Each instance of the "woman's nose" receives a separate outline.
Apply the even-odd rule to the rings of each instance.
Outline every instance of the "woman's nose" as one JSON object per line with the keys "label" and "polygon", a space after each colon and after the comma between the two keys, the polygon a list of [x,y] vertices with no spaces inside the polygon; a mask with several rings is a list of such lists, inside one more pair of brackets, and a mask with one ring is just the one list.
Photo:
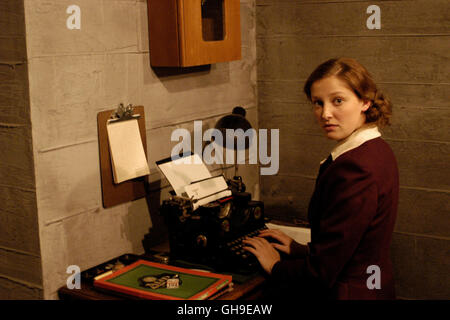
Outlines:
{"label": "woman's nose", "polygon": [[322,112],[321,117],[324,119],[330,119],[332,117],[331,106],[330,108],[329,104],[324,104],[323,109],[322,107]]}

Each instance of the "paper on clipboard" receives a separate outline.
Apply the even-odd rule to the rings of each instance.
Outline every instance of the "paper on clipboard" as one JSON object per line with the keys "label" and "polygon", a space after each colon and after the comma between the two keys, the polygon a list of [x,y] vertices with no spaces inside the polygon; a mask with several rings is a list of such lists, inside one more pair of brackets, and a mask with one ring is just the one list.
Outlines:
{"label": "paper on clipboard", "polygon": [[111,160],[114,182],[117,184],[122,182],[128,180],[147,175],[149,174],[149,169],[140,134],[138,120],[136,119],[109,123],[107,125],[108,140],[110,148]]}

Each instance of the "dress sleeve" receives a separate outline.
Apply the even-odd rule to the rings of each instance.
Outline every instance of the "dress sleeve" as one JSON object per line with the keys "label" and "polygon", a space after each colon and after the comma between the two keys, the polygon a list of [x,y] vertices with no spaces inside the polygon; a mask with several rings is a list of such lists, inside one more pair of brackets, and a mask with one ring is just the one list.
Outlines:
{"label": "dress sleeve", "polygon": [[290,246],[290,256],[292,256],[294,258],[305,258],[305,257],[308,253],[309,248],[307,247],[309,246],[305,245],[299,243],[293,240]]}
{"label": "dress sleeve", "polygon": [[277,263],[272,270],[272,277],[281,281],[298,281],[310,283],[328,288],[332,287],[341,271],[353,255],[376,213],[377,207],[377,186],[371,173],[353,161],[347,160],[335,164],[332,169],[321,177],[320,181],[319,212],[313,213],[320,215],[318,231],[309,245],[309,252],[304,259],[284,260]]}

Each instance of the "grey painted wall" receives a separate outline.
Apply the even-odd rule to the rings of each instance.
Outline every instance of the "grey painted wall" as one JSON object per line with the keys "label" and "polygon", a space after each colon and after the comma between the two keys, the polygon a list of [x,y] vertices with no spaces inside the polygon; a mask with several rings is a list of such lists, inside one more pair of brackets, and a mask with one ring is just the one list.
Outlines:
{"label": "grey painted wall", "polygon": [[0,2],[0,299],[37,299],[43,297],[42,279],[36,201],[36,197],[29,103],[28,80],[28,70],[26,48],[24,10],[22,1],[6,0]]}
{"label": "grey painted wall", "polygon": [[[247,110],[249,119],[257,128],[256,51],[254,14],[254,0],[241,1],[242,29],[242,60],[215,64],[209,70],[160,78],[150,66],[148,34],[147,0],[80,0],[75,3],[81,8],[81,30],[66,29],[67,8],[75,2],[69,0],[24,0],[27,37],[30,101],[40,242],[41,248],[44,298],[57,299],[57,289],[66,284],[68,266],[77,265],[83,270],[127,252],[144,253],[141,241],[151,228],[155,231],[161,225],[153,225],[151,218],[157,208],[148,208],[145,198],[106,209],[102,208],[96,117],[98,112],[116,108],[120,102],[145,106],[148,159],[151,171],[150,181],[162,187],[154,189],[151,198],[160,200],[167,196],[169,188],[156,169],[155,161],[169,156],[172,148],[177,142],[170,142],[171,132],[178,128],[186,128],[192,132],[194,120],[203,120],[203,131],[213,126],[220,117],[230,112],[234,106],[241,105]],[[243,165],[240,169],[249,191],[258,190],[258,166]],[[223,173],[229,177],[233,174],[232,168],[217,165],[210,168],[214,174]]]}
{"label": "grey painted wall", "polygon": [[[262,198],[272,214],[290,220],[295,218],[306,219],[306,213],[319,163],[331,150],[333,143],[325,140],[313,119],[310,106],[301,91],[307,77],[318,64],[332,57],[346,56],[356,58],[371,71],[377,83],[392,98],[394,105],[393,125],[384,131],[384,137],[394,150],[399,164],[401,186],[399,212],[392,247],[392,255],[397,281],[397,295],[404,298],[435,299],[450,299],[450,209],[450,194],[448,157],[450,153],[449,106],[448,100],[450,67],[450,5],[446,0],[370,1],[316,1],[260,0],[257,4],[257,39],[259,110],[260,128],[280,128],[280,171],[278,175],[262,178]],[[367,9],[373,3],[381,8],[381,30],[370,30],[366,27]]]}

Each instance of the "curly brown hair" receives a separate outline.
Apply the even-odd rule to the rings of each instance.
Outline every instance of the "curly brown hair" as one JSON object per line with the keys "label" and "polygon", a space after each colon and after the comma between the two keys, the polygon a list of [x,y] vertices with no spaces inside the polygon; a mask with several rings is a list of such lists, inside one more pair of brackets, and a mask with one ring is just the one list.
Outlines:
{"label": "curly brown hair", "polygon": [[347,84],[361,100],[371,102],[370,107],[365,111],[366,117],[366,123],[375,123],[380,127],[390,124],[390,118],[392,114],[392,104],[389,98],[378,89],[367,69],[354,59],[350,58],[335,58],[326,61],[320,65],[311,73],[304,86],[304,91],[310,101],[311,99],[311,88],[314,82],[330,76],[336,76],[347,83]]}

